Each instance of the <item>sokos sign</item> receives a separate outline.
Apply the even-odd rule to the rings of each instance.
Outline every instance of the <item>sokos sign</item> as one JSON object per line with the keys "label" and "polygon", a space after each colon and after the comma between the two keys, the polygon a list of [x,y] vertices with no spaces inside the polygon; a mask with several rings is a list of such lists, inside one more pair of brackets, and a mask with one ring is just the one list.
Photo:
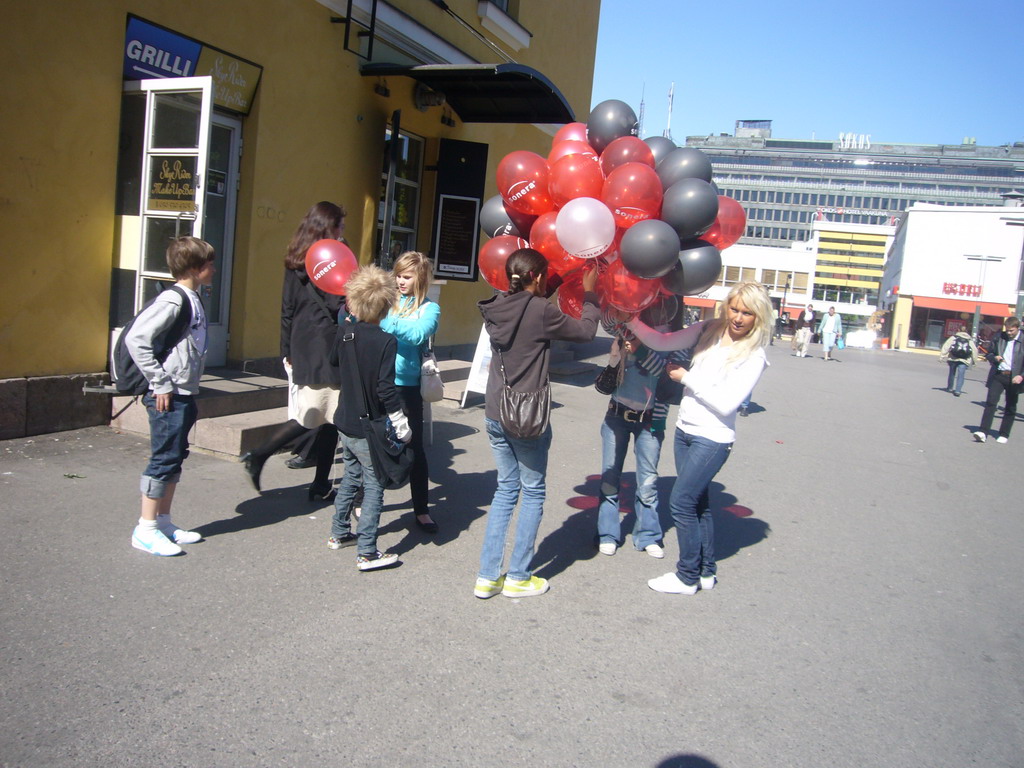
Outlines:
{"label": "sokos sign", "polygon": [[839,133],[839,148],[843,150],[870,150],[871,146],[871,134]]}

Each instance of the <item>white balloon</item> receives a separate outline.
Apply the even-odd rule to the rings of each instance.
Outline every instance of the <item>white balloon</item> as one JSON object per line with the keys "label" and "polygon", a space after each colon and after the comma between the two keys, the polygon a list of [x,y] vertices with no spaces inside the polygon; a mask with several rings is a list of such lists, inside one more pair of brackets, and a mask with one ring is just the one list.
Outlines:
{"label": "white balloon", "polygon": [[602,201],[588,197],[581,197],[568,201],[558,212],[555,223],[555,235],[559,243],[570,255],[581,258],[594,258],[604,253],[612,244],[615,234],[615,222],[612,213]]}

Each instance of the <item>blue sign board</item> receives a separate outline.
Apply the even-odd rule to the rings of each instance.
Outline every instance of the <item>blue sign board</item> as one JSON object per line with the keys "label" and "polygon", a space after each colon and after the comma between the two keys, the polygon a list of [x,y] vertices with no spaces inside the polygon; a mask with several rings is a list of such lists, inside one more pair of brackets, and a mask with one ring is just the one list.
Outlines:
{"label": "blue sign board", "polygon": [[134,17],[129,16],[125,42],[124,76],[129,79],[144,79],[194,76],[202,48],[200,43]]}

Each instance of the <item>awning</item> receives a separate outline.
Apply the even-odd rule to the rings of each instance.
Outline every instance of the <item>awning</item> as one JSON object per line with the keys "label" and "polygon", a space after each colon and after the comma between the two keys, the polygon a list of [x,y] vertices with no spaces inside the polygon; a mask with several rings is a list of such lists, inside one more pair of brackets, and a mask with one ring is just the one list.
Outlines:
{"label": "awning", "polygon": [[465,123],[542,123],[564,124],[575,121],[574,114],[565,99],[552,82],[535,69],[520,64],[428,65],[413,66],[383,63],[362,65],[361,74],[368,77],[407,76],[444,95],[446,102]]}
{"label": "awning", "polygon": [[683,297],[683,302],[685,306],[708,308],[714,308],[718,302],[712,299],[689,296]]}
{"label": "awning", "polygon": [[981,305],[981,314],[988,316],[1005,317],[1013,315],[1013,308],[1006,304],[1002,303],[983,302],[970,299],[956,299],[913,296],[913,302],[915,307],[936,309],[973,314],[977,305]]}

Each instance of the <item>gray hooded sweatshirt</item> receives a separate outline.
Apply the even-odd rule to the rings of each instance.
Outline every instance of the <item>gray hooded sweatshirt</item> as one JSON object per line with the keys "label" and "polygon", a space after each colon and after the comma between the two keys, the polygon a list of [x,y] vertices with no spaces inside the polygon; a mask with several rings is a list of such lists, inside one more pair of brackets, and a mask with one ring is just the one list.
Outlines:
{"label": "gray hooded sweatshirt", "polygon": [[542,388],[548,380],[550,342],[554,339],[580,343],[592,340],[596,334],[600,318],[597,295],[592,292],[585,293],[581,319],[576,319],[564,314],[550,302],[523,290],[511,295],[499,294],[478,303],[491,343],[492,355],[489,368],[485,399],[485,413],[487,418],[499,420],[498,403],[503,385],[501,362],[503,357],[506,376],[511,387],[518,391],[534,391]]}

